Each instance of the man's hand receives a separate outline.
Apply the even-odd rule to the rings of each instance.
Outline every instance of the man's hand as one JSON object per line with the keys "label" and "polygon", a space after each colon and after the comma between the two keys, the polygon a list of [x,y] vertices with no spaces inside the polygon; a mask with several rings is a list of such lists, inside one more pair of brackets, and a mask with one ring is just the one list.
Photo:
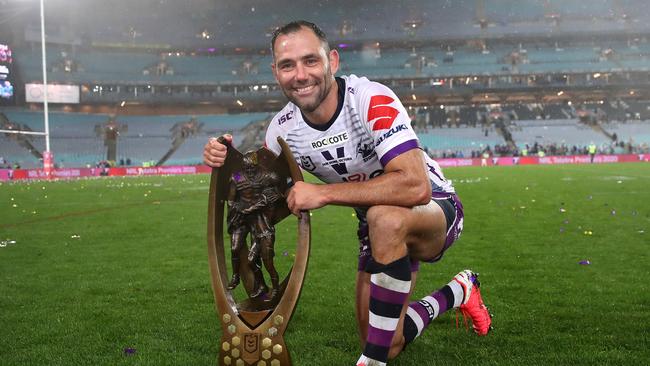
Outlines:
{"label": "man's hand", "polygon": [[324,191],[326,186],[322,185],[312,184],[299,181],[290,189],[287,199],[288,208],[296,216],[300,217],[300,212],[306,210],[316,209],[324,206],[328,203]]}
{"label": "man's hand", "polygon": [[[212,137],[204,147],[203,156],[204,163],[209,166],[217,168],[223,166],[226,157],[227,151],[227,145],[220,143],[217,138]],[[222,136],[228,144],[232,143],[232,135],[226,134]]]}

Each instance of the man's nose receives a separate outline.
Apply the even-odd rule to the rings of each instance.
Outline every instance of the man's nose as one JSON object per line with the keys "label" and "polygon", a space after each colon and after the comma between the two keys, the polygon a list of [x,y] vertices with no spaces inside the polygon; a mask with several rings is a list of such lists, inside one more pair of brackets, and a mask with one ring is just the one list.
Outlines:
{"label": "man's nose", "polygon": [[307,79],[308,75],[305,66],[300,63],[299,63],[296,68],[296,79],[299,80],[303,80]]}

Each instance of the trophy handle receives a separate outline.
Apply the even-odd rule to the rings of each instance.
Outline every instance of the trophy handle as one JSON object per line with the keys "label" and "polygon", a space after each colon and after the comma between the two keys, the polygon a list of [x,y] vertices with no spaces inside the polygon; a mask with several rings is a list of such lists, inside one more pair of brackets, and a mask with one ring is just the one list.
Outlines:
{"label": "trophy handle", "polygon": [[[276,318],[276,314],[288,314],[290,318],[294,310],[302,289],[309,257],[311,236],[310,225],[310,216],[308,211],[303,211],[299,217],[298,234],[298,242],[295,261],[290,273],[286,288],[282,297],[275,309],[271,315],[271,319]],[[282,149],[280,158],[284,157],[288,165],[291,178],[293,182],[304,181],[302,173],[287,143],[280,137],[276,138]],[[282,324],[278,325],[278,329],[282,335],[290,319],[286,319]]]}

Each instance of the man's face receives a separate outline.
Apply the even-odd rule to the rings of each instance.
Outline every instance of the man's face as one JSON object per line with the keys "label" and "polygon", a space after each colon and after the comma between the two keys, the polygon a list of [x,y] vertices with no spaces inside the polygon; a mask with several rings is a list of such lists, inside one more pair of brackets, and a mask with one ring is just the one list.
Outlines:
{"label": "man's face", "polygon": [[338,54],[334,50],[328,55],[321,42],[318,38],[310,29],[303,28],[297,32],[278,36],[275,42],[273,72],[278,83],[286,97],[300,108],[303,112],[310,113],[317,109],[330,91],[334,81],[333,76],[338,67]]}
{"label": "man's face", "polygon": [[255,166],[251,164],[245,164],[243,169],[244,173],[247,177],[252,178],[256,176],[257,174],[257,170]]}

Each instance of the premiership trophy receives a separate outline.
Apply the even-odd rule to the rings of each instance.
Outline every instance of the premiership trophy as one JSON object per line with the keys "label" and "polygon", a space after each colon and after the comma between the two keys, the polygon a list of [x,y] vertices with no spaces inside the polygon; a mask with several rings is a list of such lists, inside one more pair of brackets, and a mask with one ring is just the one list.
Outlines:
{"label": "premiership trophy", "polygon": [[[285,196],[290,183],[304,180],[302,174],[285,141],[277,138],[283,152],[278,156],[265,148],[243,154],[230,145],[223,167],[212,169],[210,185],[208,223],[208,251],[212,285],[222,330],[218,365],[251,366],[291,366],[291,357],[282,338],[298,300],[306,271],[310,246],[310,224],[308,212],[302,212],[298,221],[298,237],[294,264],[282,282],[274,265],[275,224],[290,215]],[[232,274],[228,277],[224,247],[224,221],[230,238]],[[248,296],[244,301],[237,302],[232,292],[240,285]],[[265,270],[271,283],[267,285],[264,276]],[[224,206],[228,206],[228,213],[224,220]],[[224,138],[219,138],[221,143],[227,144]]]}

